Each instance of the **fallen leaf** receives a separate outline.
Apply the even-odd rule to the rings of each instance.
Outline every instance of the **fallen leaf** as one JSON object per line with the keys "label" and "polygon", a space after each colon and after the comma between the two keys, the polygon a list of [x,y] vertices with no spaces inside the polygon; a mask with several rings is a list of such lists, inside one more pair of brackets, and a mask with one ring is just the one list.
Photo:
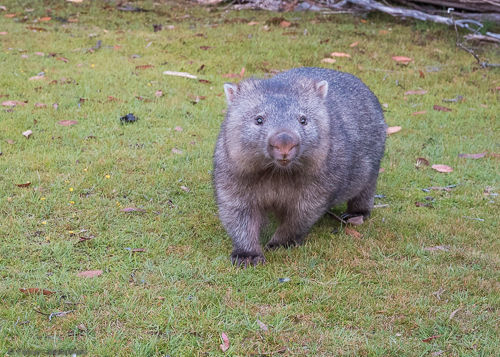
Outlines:
{"label": "fallen leaf", "polygon": [[183,131],[183,128],[179,126],[177,126],[173,129],[176,131],[181,132]]}
{"label": "fallen leaf", "polygon": [[43,17],[38,20],[41,22],[46,22],[51,20],[51,17]]}
{"label": "fallen leaf", "polygon": [[25,27],[29,30],[30,30],[34,32],[41,32],[48,31],[45,28],[32,26],[29,26]]}
{"label": "fallen leaf", "polygon": [[15,141],[11,139],[6,139],[6,142],[11,145],[15,144]]}
{"label": "fallen leaf", "polygon": [[181,189],[186,192],[190,192],[190,189],[188,187],[184,186],[180,186]]}
{"label": "fallen leaf", "polygon": [[361,238],[364,236],[361,233],[351,228],[347,227],[345,227],[345,232],[346,234],[355,238]]}
{"label": "fallen leaf", "polygon": [[77,276],[80,277],[91,278],[100,276],[103,272],[102,270],[91,270],[89,271],[83,271],[78,273]]}
{"label": "fallen leaf", "polygon": [[46,108],[47,106],[46,104],[42,103],[36,103],[33,105],[37,108]]}
{"label": "fallen leaf", "polygon": [[226,352],[229,348],[229,339],[227,335],[223,332],[221,333],[222,345],[221,343],[220,347],[223,352]]}
{"label": "fallen leaf", "polygon": [[41,293],[46,296],[54,294],[55,292],[46,289],[34,288],[20,288],[19,290],[23,293],[28,295],[31,294],[39,294]]}
{"label": "fallen leaf", "polygon": [[415,201],[415,206],[418,207],[424,207],[433,208],[432,203],[416,202]]}
{"label": "fallen leaf", "polygon": [[5,18],[11,18],[16,17],[16,14],[15,13],[12,13],[4,15]]}
{"label": "fallen leaf", "polygon": [[395,126],[391,127],[388,127],[387,130],[387,134],[390,135],[398,132],[403,128],[400,126]]}
{"label": "fallen leaf", "polygon": [[145,210],[140,208],[132,207],[127,207],[122,209],[121,208],[121,212],[145,212]]}
{"label": "fallen leaf", "polygon": [[427,113],[427,111],[423,110],[425,111],[420,111],[414,112],[411,114],[415,116],[419,115],[422,115]]}
{"label": "fallen leaf", "polygon": [[41,80],[45,78],[45,76],[43,75],[38,75],[36,76],[30,77],[29,79],[30,81],[37,80]]}
{"label": "fallen leaf", "polygon": [[348,46],[352,48],[357,46],[359,43],[359,41],[357,41],[352,43]]}
{"label": "fallen leaf", "polygon": [[171,149],[172,153],[177,154],[181,154],[183,153],[182,150],[178,149],[174,147],[174,148]]}
{"label": "fallen leaf", "polygon": [[58,57],[55,59],[63,62],[66,63],[70,62],[68,61],[70,60],[64,57]]}
{"label": "fallen leaf", "polygon": [[156,98],[157,97],[161,97],[163,96],[163,92],[161,90],[157,90],[155,93]]}
{"label": "fallen leaf", "polygon": [[142,70],[152,68],[154,68],[154,65],[146,64],[148,65],[139,65],[135,67],[136,71],[138,69]]}
{"label": "fallen leaf", "polygon": [[404,95],[423,95],[427,93],[427,90],[412,90],[405,92]]}
{"label": "fallen leaf", "polygon": [[425,75],[423,71],[421,70],[419,70],[419,74],[420,78],[425,78]]}
{"label": "fallen leaf", "polygon": [[437,164],[430,166],[435,170],[442,173],[448,173],[453,172],[453,168],[449,166],[441,164]]}
{"label": "fallen leaf", "polygon": [[253,21],[250,22],[246,24],[249,26],[254,26],[259,24],[259,22]]}
{"label": "fallen leaf", "polygon": [[9,100],[11,101],[6,101],[2,102],[2,105],[5,106],[12,107],[20,105],[20,106],[24,106],[26,103],[21,101],[17,101]]}
{"label": "fallen leaf", "polygon": [[380,31],[379,29],[379,34],[384,35],[388,34],[390,32],[388,30],[382,29]]}
{"label": "fallen leaf", "polygon": [[439,335],[433,335],[433,336],[423,339],[422,342],[428,343],[435,339],[439,338],[441,336]]}
{"label": "fallen leaf", "polygon": [[53,103],[53,105],[52,105],[54,109],[56,109],[57,110],[59,105],[57,104],[59,103]]}
{"label": "fallen leaf", "polygon": [[267,325],[266,325],[261,321],[258,319],[257,320],[257,324],[258,324],[260,329],[263,331],[268,331],[268,329]]}
{"label": "fallen leaf", "polygon": [[354,217],[350,217],[347,221],[348,224],[355,225],[360,225],[364,223],[364,219],[363,216],[356,216]]}
{"label": "fallen leaf", "polygon": [[323,63],[328,63],[332,64],[336,62],[336,60],[332,58],[325,58],[320,61]]}
{"label": "fallen leaf", "polygon": [[61,120],[63,121],[59,121],[57,124],[64,126],[71,126],[79,123],[77,122],[79,121],[73,120]]}
{"label": "fallen leaf", "polygon": [[26,131],[25,131],[21,134],[24,136],[25,136],[28,140],[33,133],[32,130],[28,130]]}
{"label": "fallen leaf", "polygon": [[406,65],[410,63],[408,62],[414,61],[411,58],[403,56],[393,56],[392,59],[397,62],[400,63],[404,64]]}
{"label": "fallen leaf", "polygon": [[286,28],[287,28],[291,26],[291,22],[289,22],[285,20],[284,20],[282,21],[281,21],[279,25],[281,26],[279,27]]}
{"label": "fallen leaf", "polygon": [[474,154],[459,154],[458,157],[462,158],[473,159],[477,159],[482,158],[486,156],[488,152],[485,151],[485,152]]}
{"label": "fallen leaf", "polygon": [[199,48],[203,50],[208,50],[214,47],[210,46],[200,46]]}
{"label": "fallen leaf", "polygon": [[32,183],[28,181],[28,182],[20,184],[16,184],[16,186],[24,188],[29,187],[31,184]]}
{"label": "fallen leaf", "polygon": [[430,165],[429,161],[426,158],[420,157],[416,159],[416,164],[414,165],[418,168],[419,168],[423,166],[428,166]]}
{"label": "fallen leaf", "polygon": [[455,310],[450,314],[449,319],[450,320],[452,320],[456,314],[457,312],[461,310],[461,308],[459,308]]}
{"label": "fallen leaf", "polygon": [[445,246],[437,245],[439,246],[425,247],[424,250],[429,251],[448,251],[450,250],[450,246]]}
{"label": "fallen leaf", "polygon": [[332,57],[340,57],[351,58],[351,55],[346,53],[340,52],[333,52],[329,55]]}
{"label": "fallen leaf", "polygon": [[1,33],[0,31],[0,35],[7,35],[8,33],[9,32],[2,31]]}
{"label": "fallen leaf", "polygon": [[163,72],[164,75],[176,76],[185,77],[183,78],[197,79],[197,77],[191,74],[184,72],[166,71]]}
{"label": "fallen leaf", "polygon": [[135,248],[131,249],[131,252],[135,253],[136,252],[145,252],[145,249],[143,248]]}
{"label": "fallen leaf", "polygon": [[67,2],[76,3],[81,3],[84,1],[82,0],[66,0]]}
{"label": "fallen leaf", "polygon": [[211,82],[211,81],[203,79],[199,79],[198,82],[208,84],[212,83]]}
{"label": "fallen leaf", "polygon": [[438,105],[434,105],[433,108],[434,110],[438,111],[451,112],[452,110],[452,109]]}

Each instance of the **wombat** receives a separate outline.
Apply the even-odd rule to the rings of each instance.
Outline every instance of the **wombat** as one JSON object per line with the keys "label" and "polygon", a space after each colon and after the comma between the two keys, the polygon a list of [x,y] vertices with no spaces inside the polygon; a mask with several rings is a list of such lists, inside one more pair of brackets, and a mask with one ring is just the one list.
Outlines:
{"label": "wombat", "polygon": [[297,68],[279,74],[269,79],[247,79],[238,84],[225,83],[224,88],[228,105],[226,117],[222,124],[215,148],[213,178],[220,219],[232,239],[233,245],[231,260],[236,265],[253,265],[266,262],[259,241],[260,232],[267,222],[270,213],[280,222],[268,244],[267,248],[287,247],[303,243],[305,237],[315,222],[331,207],[347,201],[347,215],[368,217],[372,209],[380,163],[384,152],[386,129],[383,113],[378,99],[362,81],[353,75],[333,70],[317,68]]}

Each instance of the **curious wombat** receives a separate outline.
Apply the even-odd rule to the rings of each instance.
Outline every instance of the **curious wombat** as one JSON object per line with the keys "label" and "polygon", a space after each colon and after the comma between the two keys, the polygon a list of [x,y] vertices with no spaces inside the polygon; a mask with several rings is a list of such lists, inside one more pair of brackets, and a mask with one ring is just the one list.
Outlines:
{"label": "curious wombat", "polygon": [[260,232],[267,222],[268,214],[273,213],[280,224],[267,245],[268,248],[286,247],[302,243],[310,228],[330,207],[347,201],[347,215],[368,217],[372,208],[381,158],[384,152],[386,133],[386,126],[380,104],[374,94],[356,76],[332,70],[316,68],[296,68],[264,80],[249,79],[237,84],[224,84],[228,105],[227,113],[217,140],[214,157],[214,184],[220,219],[233,241],[232,263],[239,265],[254,265],[265,261],[259,238]]}

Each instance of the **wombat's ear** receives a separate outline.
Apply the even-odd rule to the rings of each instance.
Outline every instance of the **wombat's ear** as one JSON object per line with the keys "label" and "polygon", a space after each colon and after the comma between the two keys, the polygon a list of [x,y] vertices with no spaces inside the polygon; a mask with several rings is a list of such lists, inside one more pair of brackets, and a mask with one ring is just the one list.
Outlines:
{"label": "wombat's ear", "polygon": [[239,87],[235,84],[231,83],[225,83],[224,85],[224,89],[226,96],[228,104],[230,104],[233,102],[237,92],[238,88]]}
{"label": "wombat's ear", "polygon": [[315,86],[316,92],[318,96],[322,99],[325,99],[327,95],[328,91],[328,82],[324,80],[321,81],[316,83]]}

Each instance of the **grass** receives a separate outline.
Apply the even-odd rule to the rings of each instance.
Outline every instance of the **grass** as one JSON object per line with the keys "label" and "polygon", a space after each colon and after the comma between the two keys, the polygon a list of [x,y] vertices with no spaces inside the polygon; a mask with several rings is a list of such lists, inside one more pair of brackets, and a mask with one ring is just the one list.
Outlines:
{"label": "grass", "polygon": [[[228,335],[231,345],[226,355],[330,356],[335,355],[397,356],[493,356],[500,350],[499,333],[498,147],[498,69],[478,69],[472,57],[454,46],[455,31],[441,26],[399,21],[384,16],[357,17],[308,13],[281,13],[293,25],[287,29],[264,22],[279,15],[265,12],[228,12],[172,3],[136,3],[152,12],[123,12],[104,2],[8,1],[0,16],[0,69],[0,100],[28,101],[24,106],[0,107],[0,353],[12,355],[80,350],[91,356],[168,356],[221,355],[221,332]],[[303,247],[266,253],[267,265],[243,270],[229,264],[231,243],[218,219],[211,182],[212,152],[225,105],[222,87],[225,73],[239,73],[244,66],[246,76],[268,76],[270,71],[302,66],[323,66],[351,72],[368,84],[386,107],[387,124],[403,128],[389,137],[377,192],[386,196],[375,203],[390,206],[375,209],[371,219],[357,229],[364,237],[347,236],[328,216],[317,222]],[[429,167],[415,168],[416,159],[423,156],[431,163],[453,166],[453,173],[438,173]],[[165,70],[190,72],[212,83],[162,75]],[[338,58],[334,65],[320,62],[333,51],[350,53],[352,58]],[[499,63],[498,50],[484,45],[480,56]],[[56,292],[49,296],[21,293],[22,288],[41,288]],[[450,191],[422,192],[422,187],[458,185]],[[119,117],[133,112],[140,120],[121,126]],[[98,278],[77,277],[78,271],[104,270]],[[406,67],[390,59],[397,54],[414,59]],[[478,160],[459,158],[458,153],[489,153]],[[415,206],[415,202],[429,202],[424,197],[433,196],[432,208]],[[405,95],[406,90],[427,89],[426,95]],[[459,95],[466,99],[456,104],[441,101]],[[78,120],[78,124],[68,127],[57,124],[62,120]],[[433,111],[434,104],[450,107],[452,112]],[[48,318],[47,313],[72,311],[64,316]],[[126,207],[140,208],[143,212],[121,212]],[[164,30],[153,33],[153,24],[163,24]],[[28,80],[42,71],[46,77],[40,80]],[[28,140],[21,134],[29,128],[34,133]],[[193,96],[207,97],[193,105]],[[269,328],[264,332],[257,323],[258,319]],[[101,49],[89,51],[101,39]],[[446,250],[425,250],[442,245]],[[46,108],[35,108],[35,103],[47,104]],[[94,237],[79,244],[80,237]],[[28,188],[15,186],[30,181]]]}

